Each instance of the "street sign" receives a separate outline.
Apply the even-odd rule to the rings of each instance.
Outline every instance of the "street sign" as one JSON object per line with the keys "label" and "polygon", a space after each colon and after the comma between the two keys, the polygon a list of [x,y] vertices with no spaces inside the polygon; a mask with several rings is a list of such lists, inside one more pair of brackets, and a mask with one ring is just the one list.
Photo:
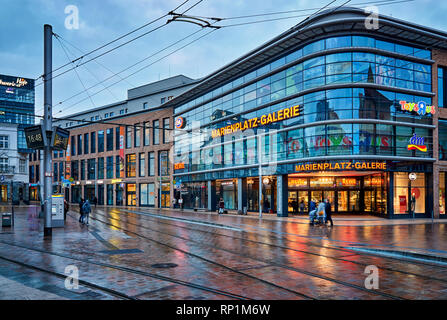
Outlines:
{"label": "street sign", "polygon": [[413,173],[413,172],[409,174],[409,180],[413,181],[417,179],[417,177],[416,173]]}
{"label": "street sign", "polygon": [[27,145],[28,148],[33,149],[43,149],[45,144],[44,139],[42,127],[41,125],[36,125],[38,126],[33,126],[25,128],[24,128]]}
{"label": "street sign", "polygon": [[67,149],[70,133],[69,131],[64,129],[60,127],[53,127],[52,141],[51,145],[54,150],[65,150]]}

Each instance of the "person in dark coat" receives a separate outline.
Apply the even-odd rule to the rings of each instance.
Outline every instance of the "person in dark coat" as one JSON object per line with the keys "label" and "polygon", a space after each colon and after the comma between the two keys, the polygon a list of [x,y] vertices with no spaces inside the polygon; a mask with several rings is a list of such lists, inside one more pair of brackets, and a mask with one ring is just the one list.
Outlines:
{"label": "person in dark coat", "polygon": [[68,211],[69,211],[69,205],[67,201],[67,200],[64,199],[64,220],[66,220],[66,216]]}
{"label": "person in dark coat", "polygon": [[329,199],[326,199],[325,208],[326,217],[325,224],[327,224],[327,221],[330,221],[331,225],[332,228],[333,224],[333,223],[331,215],[331,204]]}
{"label": "person in dark coat", "polygon": [[95,195],[92,201],[96,209],[97,203],[98,201],[96,196]]}
{"label": "person in dark coat", "polygon": [[81,200],[79,204],[80,211],[80,215],[79,222],[82,223],[83,221],[84,212],[83,211],[83,206],[85,202],[85,201],[82,197]]}

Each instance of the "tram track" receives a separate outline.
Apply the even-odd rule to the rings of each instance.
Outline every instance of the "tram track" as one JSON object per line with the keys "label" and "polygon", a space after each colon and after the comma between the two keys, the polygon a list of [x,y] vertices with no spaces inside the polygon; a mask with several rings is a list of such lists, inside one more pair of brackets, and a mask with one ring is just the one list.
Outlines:
{"label": "tram track", "polygon": [[[102,267],[139,275],[176,284],[212,293],[218,295],[225,296],[232,299],[241,300],[252,300],[251,298],[222,290],[201,285],[169,277],[121,266],[114,265],[96,261],[92,261],[89,259],[84,259],[61,253],[46,250],[32,247],[27,245],[1,240],[0,241],[1,244],[12,246],[18,248],[26,249],[31,251],[38,252],[55,256]],[[43,268],[21,261],[16,260],[2,256],[0,256],[0,259],[32,269],[47,273],[62,278],[66,279],[67,275]],[[129,296],[109,288],[103,287],[84,280],[79,279],[79,283],[97,289],[108,292],[112,295],[120,297],[127,300],[139,300],[138,298]]]}
{"label": "tram track", "polygon": [[[225,251],[229,253],[256,261],[271,265],[312,277],[327,281],[372,294],[377,295],[384,298],[396,300],[406,300],[406,298],[375,290],[366,288],[358,285],[319,274],[299,268],[293,267],[278,263],[253,257],[247,255],[243,255],[238,252],[205,244],[201,242],[183,237],[136,224],[128,222],[126,223],[145,229],[163,234],[183,240],[189,241],[200,245],[210,247],[214,249]],[[133,234],[139,237],[153,242],[194,257],[237,273],[271,285],[304,296],[309,299],[316,299],[306,295],[265,280],[240,271],[217,262],[203,257],[194,253],[187,251],[166,243],[159,241],[138,233],[91,216],[89,218],[94,220],[121,230],[129,234]],[[116,221],[122,221],[110,216],[103,215],[96,213],[93,215],[99,216]]]}
{"label": "tram track", "polygon": [[[129,210],[124,210],[122,211],[127,212],[148,218],[142,220],[149,221],[157,221],[157,223],[164,224],[171,226],[177,227],[202,233],[206,233],[210,234],[248,242],[293,251],[316,256],[359,265],[366,267],[371,264],[344,259],[337,257],[322,254],[279,245],[259,241],[251,240],[246,238],[233,236],[225,234],[183,226],[176,224],[165,222],[158,218],[159,215],[151,213],[133,211]],[[370,257],[370,256],[390,259],[402,262],[403,259],[406,263],[409,263],[445,269],[447,266],[434,263],[430,263],[409,259],[405,259],[405,257],[400,257],[398,258],[390,256],[385,256],[371,252],[365,253],[367,252],[354,251],[354,250],[336,246],[329,246],[321,245],[309,242],[298,241],[287,239],[288,242],[296,243],[320,248],[343,252],[349,254]],[[420,277],[429,280],[445,282],[447,283],[447,279],[438,278],[427,275],[395,269],[387,267],[381,267],[382,270],[401,273],[406,275]],[[276,240],[284,240],[270,234],[269,236]],[[184,222],[188,223],[188,219],[183,218]],[[209,227],[213,227],[212,223]],[[246,230],[242,230],[243,232],[247,232]]]}
{"label": "tram track", "polygon": [[[112,296],[125,300],[138,300],[138,299],[127,295],[121,292],[95,284],[86,280],[78,279],[78,282],[82,285],[86,287],[104,292]],[[20,261],[2,256],[0,256],[0,259],[26,268],[45,273],[65,280],[67,277],[67,275],[61,273],[46,269],[36,266]]]}

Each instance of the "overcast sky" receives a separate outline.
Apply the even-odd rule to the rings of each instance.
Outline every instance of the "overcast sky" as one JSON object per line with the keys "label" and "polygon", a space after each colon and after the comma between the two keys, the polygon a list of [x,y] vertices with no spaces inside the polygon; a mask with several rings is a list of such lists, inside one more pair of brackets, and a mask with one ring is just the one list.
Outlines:
{"label": "overcast sky", "polygon": [[[43,73],[43,24],[51,24],[54,32],[85,52],[91,50],[168,12],[185,0],[15,0],[0,0],[0,74],[36,78]],[[289,19],[220,29],[136,74],[106,90],[102,84],[89,90],[93,103],[85,93],[55,107],[53,116],[57,117],[118,101],[127,99],[127,89],[178,74],[183,74],[192,78],[203,77],[300,22],[303,16]],[[99,63],[91,62],[78,68],[79,76],[87,88],[110,76],[110,70],[117,72],[199,29],[196,25],[176,21],[98,59]],[[204,0],[187,13],[193,15],[219,17],[232,17],[292,10],[316,8],[328,4],[329,0]],[[447,31],[447,1],[425,0],[379,6],[380,13],[419,24]],[[84,89],[75,72],[69,72],[53,81],[53,105],[68,98]],[[70,30],[64,26],[68,15],[64,11],[68,5],[75,5],[79,11],[79,28]],[[65,64],[68,60],[58,41],[53,39],[53,68]],[[309,14],[314,11],[308,11],[280,15],[222,21],[220,25],[231,24],[273,18]],[[195,38],[190,38],[176,46],[169,49],[122,74],[122,78]],[[41,115],[43,96],[43,86],[37,86],[36,91],[36,110]],[[160,21],[141,30],[130,37],[136,36],[166,22],[165,18]],[[81,55],[79,51],[65,43],[72,57]],[[199,0],[190,0],[177,12],[181,12]],[[116,77],[104,83],[107,86],[121,79]],[[352,0],[350,4],[364,3],[369,0]],[[332,5],[340,5],[347,0],[338,0]],[[208,30],[204,30],[195,37],[205,34]],[[126,41],[129,37],[113,45]]]}

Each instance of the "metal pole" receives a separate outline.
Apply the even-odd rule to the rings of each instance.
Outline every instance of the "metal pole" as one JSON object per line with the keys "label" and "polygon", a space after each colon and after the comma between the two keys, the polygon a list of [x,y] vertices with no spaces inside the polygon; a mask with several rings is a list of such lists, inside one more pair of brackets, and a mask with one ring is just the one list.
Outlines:
{"label": "metal pole", "polygon": [[51,175],[52,169],[52,157],[50,145],[52,126],[52,26],[45,24],[44,27],[44,74],[43,78],[44,84],[44,128],[46,137],[46,141],[44,149],[44,226],[44,236],[51,237],[52,233],[52,179]]}
{"label": "metal pole", "polygon": [[259,167],[258,172],[259,170],[259,204],[259,218],[262,218],[262,154],[261,141],[262,143],[261,137],[262,136],[258,135],[258,159]]}

